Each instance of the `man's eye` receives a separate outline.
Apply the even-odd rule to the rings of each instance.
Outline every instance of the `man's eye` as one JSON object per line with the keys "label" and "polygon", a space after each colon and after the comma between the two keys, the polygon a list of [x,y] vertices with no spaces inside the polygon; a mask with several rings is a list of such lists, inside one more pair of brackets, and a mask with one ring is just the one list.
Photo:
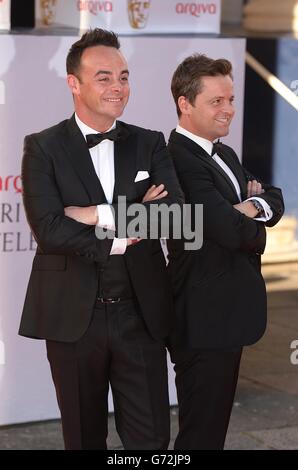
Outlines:
{"label": "man's eye", "polygon": [[121,77],[121,80],[124,81],[128,81],[128,77]]}
{"label": "man's eye", "polygon": [[102,77],[104,78],[100,78],[97,80],[101,82],[108,81],[108,77]]}

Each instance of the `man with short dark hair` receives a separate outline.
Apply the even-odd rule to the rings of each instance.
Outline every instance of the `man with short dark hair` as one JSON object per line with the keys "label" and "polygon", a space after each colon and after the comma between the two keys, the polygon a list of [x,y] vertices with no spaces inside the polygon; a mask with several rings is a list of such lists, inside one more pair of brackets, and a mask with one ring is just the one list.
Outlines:
{"label": "man with short dark hair", "polygon": [[66,449],[106,449],[109,383],[113,393],[116,427],[125,449],[166,449],[169,441],[169,412],[166,353],[164,341],[170,330],[172,317],[172,299],[164,259],[159,240],[118,238],[120,204],[118,197],[126,197],[127,212],[132,203],[142,203],[150,225],[150,204],[182,204],[183,198],[162,133],[147,130],[116,120],[122,113],[129,99],[128,67],[116,34],[99,29],[86,32],[71,48],[67,58],[68,84],[73,96],[75,113],[71,118],[39,133],[27,136],[25,140],[22,172],[26,215],[38,245],[29,282],[20,329],[22,335],[46,340],[47,351],[60,409]]}
{"label": "man with short dark hair", "polygon": [[227,136],[234,113],[234,95],[231,63],[224,59],[214,60],[203,55],[196,54],[185,59],[178,67],[172,79],[172,92],[178,112],[179,124],[171,134],[168,145],[186,201],[190,205],[203,204],[203,245],[200,250],[182,252],[176,241],[169,242],[169,270],[173,281],[178,325],[175,334],[171,338],[171,356],[175,365],[179,410],[179,432],[175,444],[175,449],[223,449],[237,383],[242,347],[255,342],[263,335],[266,324],[266,291],[260,269],[261,255],[264,251],[266,239],[265,225],[272,226],[279,221],[284,211],[283,198],[280,190],[257,180],[242,167],[233,149],[214,140]]}

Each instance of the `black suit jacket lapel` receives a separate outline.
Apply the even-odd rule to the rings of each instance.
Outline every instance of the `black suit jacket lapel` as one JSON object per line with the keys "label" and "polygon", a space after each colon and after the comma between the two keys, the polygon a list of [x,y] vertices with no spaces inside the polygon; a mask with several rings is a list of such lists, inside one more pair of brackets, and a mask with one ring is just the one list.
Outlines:
{"label": "black suit jacket lapel", "polygon": [[88,147],[84,138],[80,130],[75,121],[74,114],[67,124],[65,135],[64,134],[62,144],[69,159],[84,187],[90,199],[90,204],[94,205],[107,202],[105,196],[103,189],[95,171]]}
{"label": "black suit jacket lapel", "polygon": [[216,171],[220,173],[236,196],[237,200],[239,201],[235,188],[230,178],[218,163],[212,159],[212,157],[198,144],[193,141],[187,137],[172,130],[169,141],[174,143],[185,147],[193,154],[204,161],[208,165],[209,165]]}
{"label": "black suit jacket lapel", "polygon": [[119,140],[114,143],[114,157],[115,179],[113,202],[117,203],[117,197],[125,195],[130,199],[134,196],[134,181],[137,170],[137,166],[136,137],[126,124],[118,121],[117,125],[120,130],[120,134],[121,136]]}
{"label": "black suit jacket lapel", "polygon": [[223,145],[221,145],[221,149],[220,150],[219,155],[231,170],[235,176],[239,184],[241,193],[242,200],[246,199],[247,195],[247,180],[245,174],[241,165],[239,161],[236,161],[234,157],[230,154],[229,149]]}

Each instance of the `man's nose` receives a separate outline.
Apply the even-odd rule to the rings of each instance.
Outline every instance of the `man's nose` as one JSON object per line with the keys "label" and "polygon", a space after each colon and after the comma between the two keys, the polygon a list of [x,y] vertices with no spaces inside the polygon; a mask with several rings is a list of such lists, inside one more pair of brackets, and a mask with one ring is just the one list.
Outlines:
{"label": "man's nose", "polygon": [[234,104],[230,102],[226,102],[225,104],[224,102],[224,105],[222,109],[222,111],[230,115],[233,114],[234,114],[235,110]]}
{"label": "man's nose", "polygon": [[120,92],[122,88],[123,85],[120,80],[116,79],[112,81],[111,86],[111,87],[113,90],[114,91]]}

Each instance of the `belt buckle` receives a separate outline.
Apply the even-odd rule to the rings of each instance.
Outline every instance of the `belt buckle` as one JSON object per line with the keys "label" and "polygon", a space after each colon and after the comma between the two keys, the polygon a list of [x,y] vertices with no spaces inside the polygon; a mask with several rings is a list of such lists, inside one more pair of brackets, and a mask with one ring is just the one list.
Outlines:
{"label": "belt buckle", "polygon": [[98,300],[102,303],[116,303],[120,302],[121,299],[119,297],[117,298],[105,298],[99,297]]}

